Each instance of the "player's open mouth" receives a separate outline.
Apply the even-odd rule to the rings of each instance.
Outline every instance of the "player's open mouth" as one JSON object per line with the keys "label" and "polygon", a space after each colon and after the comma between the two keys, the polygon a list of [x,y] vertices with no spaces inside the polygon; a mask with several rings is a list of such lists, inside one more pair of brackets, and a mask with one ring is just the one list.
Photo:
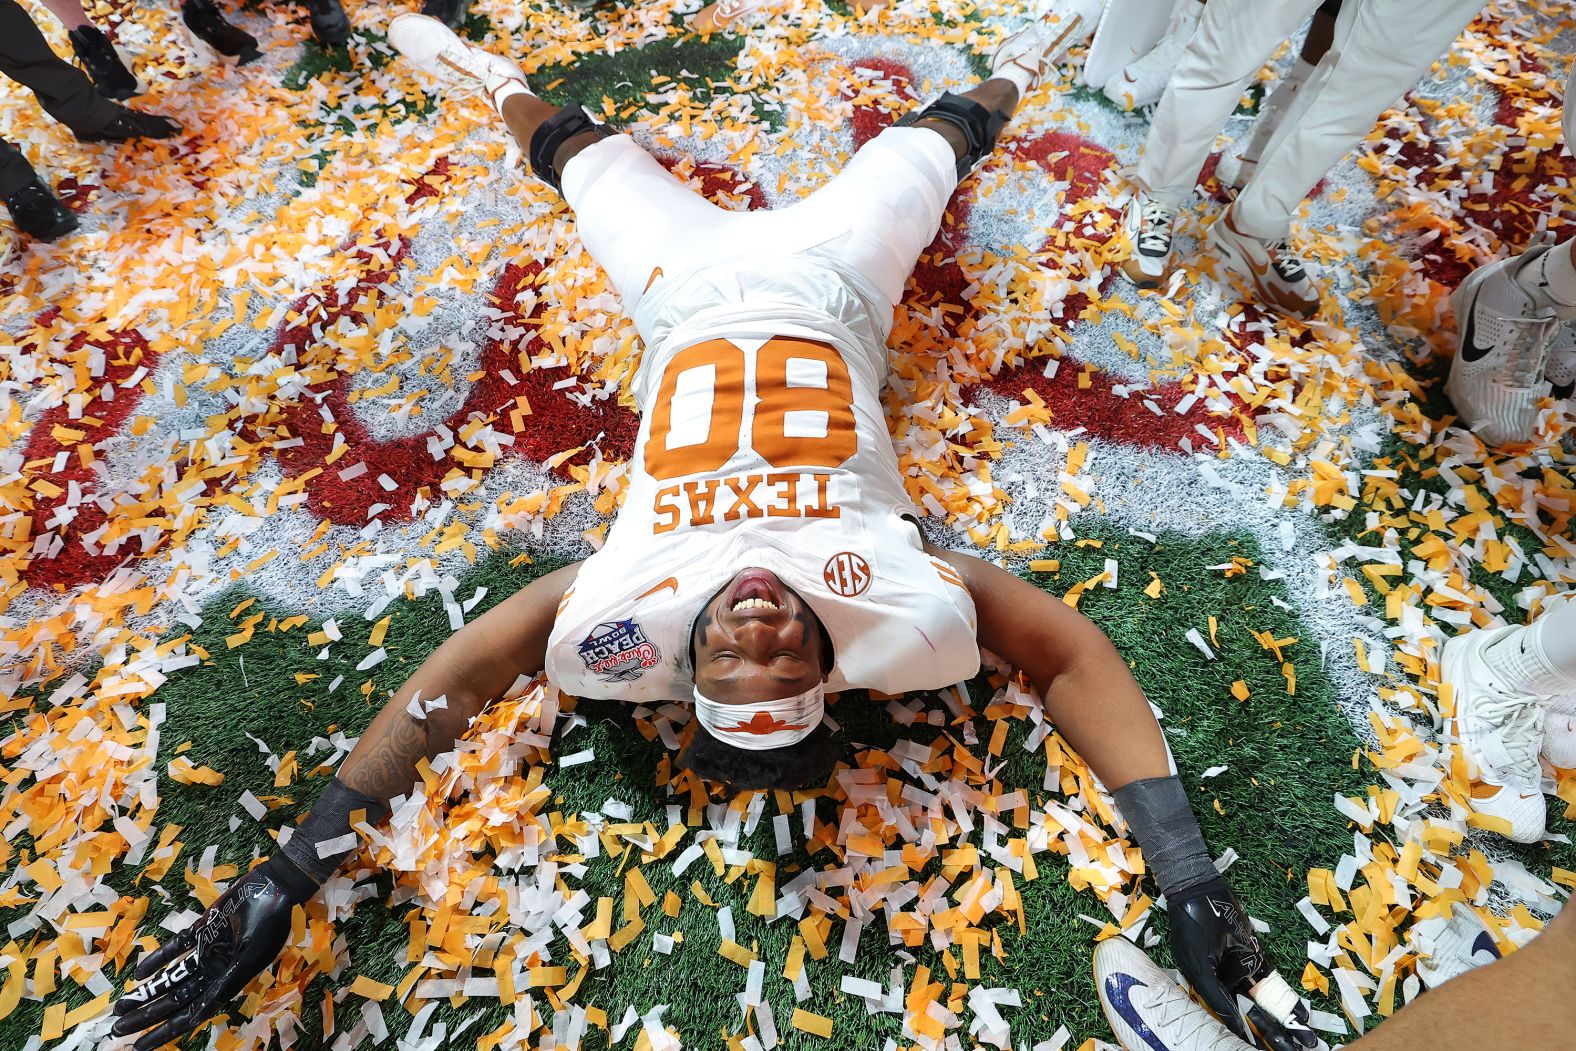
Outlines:
{"label": "player's open mouth", "polygon": [[736,580],[727,608],[730,612],[742,614],[756,614],[773,612],[782,609],[785,603],[773,575],[766,570],[750,569],[742,572]]}

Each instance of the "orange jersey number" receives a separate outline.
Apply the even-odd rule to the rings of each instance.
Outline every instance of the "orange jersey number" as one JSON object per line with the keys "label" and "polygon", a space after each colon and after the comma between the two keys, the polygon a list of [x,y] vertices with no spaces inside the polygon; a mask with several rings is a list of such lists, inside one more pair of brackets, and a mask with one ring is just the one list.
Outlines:
{"label": "orange jersey number", "polygon": [[[756,354],[756,401],[751,430],[753,448],[773,467],[836,468],[853,456],[858,446],[848,367],[836,349],[824,343],[787,337],[773,337]],[[745,355],[741,349],[725,339],[700,343],[677,353],[666,367],[655,399],[651,429],[644,453],[645,470],[655,479],[668,480],[721,469],[741,446],[745,404]],[[713,370],[711,411],[704,442],[669,448],[673,401],[684,373],[706,368]],[[825,433],[817,436],[791,436],[787,433],[789,412],[824,412]],[[789,382],[792,363],[798,361],[801,374],[818,372],[824,365],[824,382]]]}

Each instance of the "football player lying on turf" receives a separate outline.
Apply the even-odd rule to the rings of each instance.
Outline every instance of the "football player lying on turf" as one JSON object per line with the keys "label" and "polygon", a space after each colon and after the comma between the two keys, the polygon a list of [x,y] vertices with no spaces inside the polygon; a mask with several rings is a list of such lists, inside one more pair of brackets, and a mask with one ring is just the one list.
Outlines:
{"label": "football player lying on turf", "polygon": [[[1532,942],[1519,950],[1461,974],[1409,1003],[1366,1035],[1344,1046],[1350,1051],[1484,1051],[1540,1051],[1576,1047],[1576,996],[1576,910],[1563,909]],[[1094,952],[1094,970],[1102,1006],[1111,1028],[1126,1051],[1250,1051],[1250,1046],[1218,1023],[1140,949],[1122,937],[1101,942]]]}
{"label": "football player lying on turf", "polygon": [[[1251,1019],[1277,1049],[1311,1045],[1305,1010],[1274,971],[1228,885],[1216,871],[1147,701],[1109,640],[1090,622],[1052,596],[983,561],[923,544],[879,403],[892,315],[918,254],[934,237],[957,181],[985,158],[1021,95],[1038,83],[1054,38],[1037,24],[1006,39],[992,58],[993,77],[962,96],[946,95],[868,143],[839,175],[805,201],[775,212],[726,212],[688,190],[630,138],[531,95],[518,65],[467,44],[436,20],[408,14],[392,21],[388,39],[416,66],[451,85],[484,90],[540,177],[572,204],[582,241],[612,279],[645,344],[633,392],[643,416],[623,507],[598,554],[538,579],[448,639],[378,713],[315,806],[281,851],[232,885],[202,918],[140,963],[137,986],[117,1004],[117,1036],[156,1027],[135,1045],[142,1051],[195,1027],[267,965],[285,944],[293,905],[304,903],[350,854],[342,845],[358,810],[377,823],[414,783],[418,761],[451,750],[475,716],[521,676],[540,672],[570,695],[652,702],[694,697],[697,727],[679,762],[735,790],[824,784],[837,758],[822,720],[824,691],[868,688],[891,694],[944,688],[976,674],[982,644],[1028,675],[1058,727],[1115,795],[1167,900],[1177,961],[1207,1001],[1244,1033],[1234,995],[1270,991],[1280,1020],[1256,1007]],[[447,700],[419,720],[408,710],[414,696]]]}

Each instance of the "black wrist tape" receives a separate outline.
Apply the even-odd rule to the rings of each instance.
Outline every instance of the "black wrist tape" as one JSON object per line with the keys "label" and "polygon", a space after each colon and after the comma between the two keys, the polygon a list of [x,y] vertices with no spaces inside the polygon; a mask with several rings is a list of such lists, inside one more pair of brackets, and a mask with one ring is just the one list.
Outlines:
{"label": "black wrist tape", "polygon": [[264,861],[255,871],[265,875],[284,892],[292,904],[303,904],[315,896],[320,884],[301,870],[299,866],[281,852]]}
{"label": "black wrist tape", "polygon": [[355,811],[364,811],[368,824],[376,824],[388,816],[389,808],[386,803],[364,795],[345,785],[336,777],[331,782],[283,847],[281,851],[294,865],[319,885],[326,881],[356,849],[356,844],[321,855],[318,846],[352,834],[351,817]]}
{"label": "black wrist tape", "polygon": [[1169,897],[1217,880],[1219,876],[1180,779],[1171,777],[1145,779],[1129,783],[1113,793],[1115,801],[1140,847],[1146,863],[1164,894]]}

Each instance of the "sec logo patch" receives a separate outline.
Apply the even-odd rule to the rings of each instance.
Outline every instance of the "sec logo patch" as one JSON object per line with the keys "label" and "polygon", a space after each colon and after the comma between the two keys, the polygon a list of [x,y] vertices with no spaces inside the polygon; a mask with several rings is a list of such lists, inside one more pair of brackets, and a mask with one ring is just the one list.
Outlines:
{"label": "sec logo patch", "polygon": [[864,557],[851,552],[842,552],[832,556],[827,562],[823,571],[823,579],[829,589],[842,597],[855,597],[867,591],[874,577]]}

